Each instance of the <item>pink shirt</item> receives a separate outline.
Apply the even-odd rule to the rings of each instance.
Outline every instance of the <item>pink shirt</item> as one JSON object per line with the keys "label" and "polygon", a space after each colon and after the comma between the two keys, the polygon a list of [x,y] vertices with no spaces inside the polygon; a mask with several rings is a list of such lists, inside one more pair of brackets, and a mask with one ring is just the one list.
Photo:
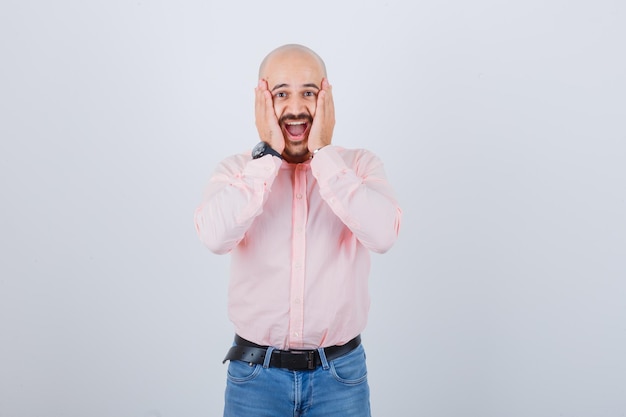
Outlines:
{"label": "pink shirt", "polygon": [[368,277],[370,268],[369,250],[382,253],[388,250],[396,240],[402,215],[385,175],[381,161],[369,151],[344,149],[337,146],[325,146],[312,160],[299,164],[291,164],[269,155],[254,160],[247,154],[236,155],[226,159],[218,166],[207,187],[202,204],[195,211],[196,230],[202,242],[212,251],[218,254],[231,253],[232,259],[228,304],[229,316],[240,336],[261,345],[270,345],[280,349],[316,348],[343,344],[362,332],[366,324],[369,307]]}

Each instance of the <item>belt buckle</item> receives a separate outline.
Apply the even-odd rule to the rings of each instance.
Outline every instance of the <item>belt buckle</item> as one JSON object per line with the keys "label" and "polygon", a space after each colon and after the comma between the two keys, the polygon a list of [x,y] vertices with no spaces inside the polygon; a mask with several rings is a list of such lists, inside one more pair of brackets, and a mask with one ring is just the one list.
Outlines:
{"label": "belt buckle", "polygon": [[292,350],[294,351],[280,351],[281,359],[281,366],[290,370],[314,370],[316,367],[315,355],[315,351],[311,350],[305,351]]}

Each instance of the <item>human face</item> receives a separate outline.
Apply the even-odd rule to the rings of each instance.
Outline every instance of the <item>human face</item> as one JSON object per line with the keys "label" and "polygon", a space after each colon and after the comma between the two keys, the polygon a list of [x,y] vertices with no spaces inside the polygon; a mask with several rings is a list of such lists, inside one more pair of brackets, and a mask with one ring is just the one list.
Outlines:
{"label": "human face", "polygon": [[323,68],[318,59],[308,53],[299,51],[289,51],[272,57],[265,66],[262,76],[268,83],[268,88],[272,95],[274,109],[285,141],[284,157],[288,162],[302,162],[309,158],[308,138],[315,113],[318,95],[324,75]]}

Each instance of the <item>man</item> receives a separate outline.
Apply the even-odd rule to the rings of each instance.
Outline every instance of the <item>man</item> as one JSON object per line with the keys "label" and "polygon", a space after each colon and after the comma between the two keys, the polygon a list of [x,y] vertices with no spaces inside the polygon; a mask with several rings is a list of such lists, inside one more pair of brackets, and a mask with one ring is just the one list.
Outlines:
{"label": "man", "polygon": [[367,150],[348,150],[332,144],[335,119],[332,92],[322,58],[302,45],[285,45],[271,52],[260,65],[255,107],[256,125],[261,141],[251,152],[226,158],[213,174],[201,204],[195,212],[196,229],[202,242],[216,254],[231,253],[232,260],[228,308],[236,332],[235,343],[224,360],[229,360],[224,417],[244,417],[319,416],[364,417],[370,415],[369,395],[364,352],[359,335],[365,327],[369,307],[368,280],[370,263],[369,250],[381,253],[387,251],[397,239],[401,214],[379,159]]}

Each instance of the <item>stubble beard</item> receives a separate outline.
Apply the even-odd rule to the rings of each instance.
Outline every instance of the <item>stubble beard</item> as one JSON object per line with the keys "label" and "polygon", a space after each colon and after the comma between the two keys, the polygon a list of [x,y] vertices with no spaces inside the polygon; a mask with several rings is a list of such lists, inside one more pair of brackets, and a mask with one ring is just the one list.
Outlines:
{"label": "stubble beard", "polygon": [[296,163],[300,163],[305,161],[309,158],[308,141],[308,137],[303,140],[296,143],[291,142],[285,138],[285,143],[284,154],[287,158],[285,159],[289,162]]}

